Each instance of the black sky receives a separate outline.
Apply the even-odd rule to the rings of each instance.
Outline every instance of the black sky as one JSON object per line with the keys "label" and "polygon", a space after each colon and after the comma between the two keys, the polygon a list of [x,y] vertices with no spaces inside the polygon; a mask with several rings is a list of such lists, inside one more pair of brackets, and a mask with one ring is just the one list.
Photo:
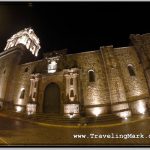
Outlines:
{"label": "black sky", "polygon": [[121,47],[130,45],[129,34],[137,34],[150,33],[150,2],[90,2],[34,2],[30,3],[20,2],[0,2],[0,48],[3,52],[7,40],[10,36],[26,27],[32,27],[37,35],[40,39],[41,45],[41,51],[45,52],[53,50],[57,50],[67,48],[69,53],[74,53],[84,51],[99,49],[100,46],[109,45],[114,45],[114,47]]}

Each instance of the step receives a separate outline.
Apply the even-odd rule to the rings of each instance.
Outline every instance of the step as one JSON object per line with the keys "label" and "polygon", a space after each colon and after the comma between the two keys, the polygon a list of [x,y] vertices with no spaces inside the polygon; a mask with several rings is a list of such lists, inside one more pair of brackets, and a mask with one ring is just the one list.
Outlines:
{"label": "step", "polygon": [[[35,121],[41,122],[54,123],[58,124],[61,123],[66,123],[64,124],[71,123],[79,123],[83,122],[83,117],[81,118],[77,117],[79,118],[70,118],[63,116],[61,116],[57,114],[46,114],[40,113],[32,115],[29,115],[29,116],[25,113],[20,113],[9,111],[5,112],[5,113],[11,116],[19,117],[22,118]],[[108,115],[104,115],[94,118],[96,117],[91,116],[87,117],[84,118],[84,122],[90,124],[95,123],[99,123],[111,121],[116,120],[120,120],[122,119],[117,116],[113,114],[106,114]]]}

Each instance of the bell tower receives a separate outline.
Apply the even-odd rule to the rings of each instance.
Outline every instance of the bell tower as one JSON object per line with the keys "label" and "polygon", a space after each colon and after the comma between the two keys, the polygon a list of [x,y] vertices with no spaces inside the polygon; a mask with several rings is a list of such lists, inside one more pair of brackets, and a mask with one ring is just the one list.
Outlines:
{"label": "bell tower", "polygon": [[[35,61],[37,58],[40,47],[40,43],[39,39],[35,34],[32,28],[26,28],[22,30],[11,36],[8,40],[3,52],[0,55],[0,67],[5,69],[5,74],[1,72],[0,81],[1,86],[0,89],[0,101],[2,101],[4,105],[4,108],[6,105],[6,107],[10,106],[12,108],[14,101],[14,95],[15,91],[16,81],[18,77],[18,65],[33,61]],[[23,93],[20,99],[19,99],[21,103],[22,103],[24,95],[25,92],[23,88],[21,88],[21,92]]]}
{"label": "bell tower", "polygon": [[38,56],[39,49],[41,48],[40,46],[40,42],[38,37],[35,34],[33,30],[34,29],[28,28],[26,28],[22,30],[10,37],[7,41],[6,47],[5,47],[4,51],[9,50],[13,47],[19,45],[19,44],[23,44],[26,48],[28,50],[35,56]]}

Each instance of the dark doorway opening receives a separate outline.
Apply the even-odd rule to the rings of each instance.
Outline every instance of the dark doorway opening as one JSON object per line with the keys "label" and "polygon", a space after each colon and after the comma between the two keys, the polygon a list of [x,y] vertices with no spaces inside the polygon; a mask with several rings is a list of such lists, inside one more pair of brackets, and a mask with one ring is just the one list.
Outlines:
{"label": "dark doorway opening", "polygon": [[59,114],[60,112],[60,91],[59,86],[55,83],[50,83],[50,85],[49,83],[45,89],[44,95],[43,108],[43,112],[46,113],[55,113]]}

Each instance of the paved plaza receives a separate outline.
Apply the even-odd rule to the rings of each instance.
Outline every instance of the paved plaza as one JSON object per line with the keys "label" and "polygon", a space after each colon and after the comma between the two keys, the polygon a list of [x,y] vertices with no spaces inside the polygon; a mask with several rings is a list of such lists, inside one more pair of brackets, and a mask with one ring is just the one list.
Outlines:
{"label": "paved plaza", "polygon": [[139,146],[144,145],[150,145],[150,135],[149,137],[150,131],[150,118],[148,117],[143,120],[139,120],[127,123],[121,123],[109,125],[95,126],[66,126],[60,125],[62,126],[39,125],[31,123],[24,121],[13,119],[11,119],[7,117],[0,117],[0,144],[3,145],[32,145],[53,146],[51,145],[58,146],[64,145],[67,146],[90,146],[88,145],[95,146],[93,145],[99,146],[103,146],[103,145],[107,146],[118,145],[116,146],[125,145],[134,145]]}

